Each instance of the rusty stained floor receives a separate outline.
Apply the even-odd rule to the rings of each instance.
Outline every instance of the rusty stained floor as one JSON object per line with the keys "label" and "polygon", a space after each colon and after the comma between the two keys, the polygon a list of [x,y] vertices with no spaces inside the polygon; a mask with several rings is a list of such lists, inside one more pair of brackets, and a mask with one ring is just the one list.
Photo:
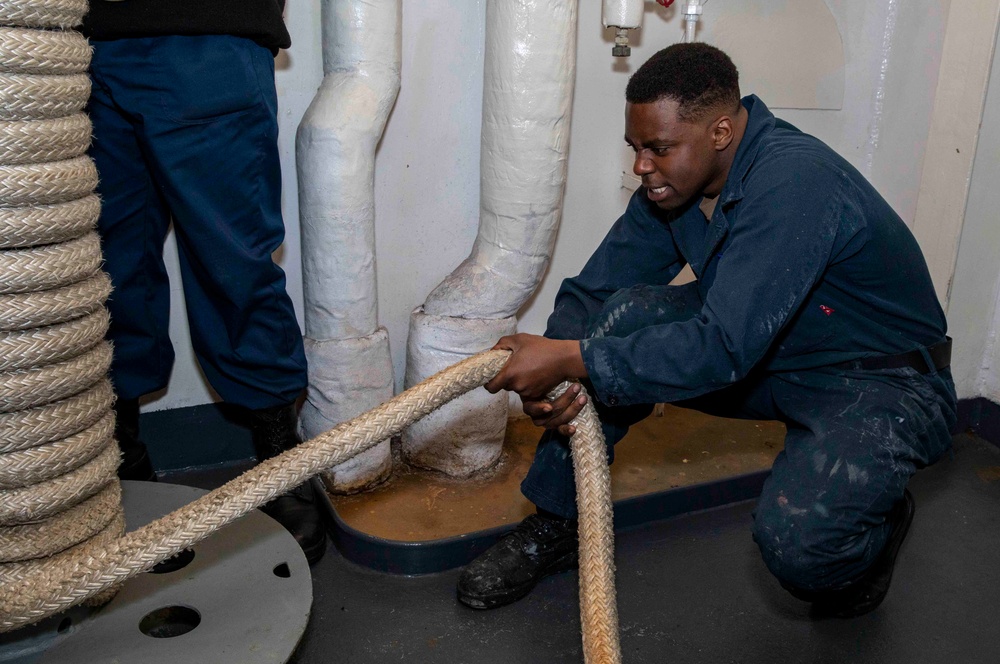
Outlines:
{"label": "rusty stained floor", "polygon": [[[352,528],[374,536],[397,541],[427,541],[441,539],[517,522],[535,510],[521,494],[518,485],[529,467],[541,430],[524,417],[510,420],[503,453],[497,466],[469,480],[456,480],[436,472],[398,465],[391,480],[369,492],[348,496],[330,496],[339,517]],[[616,446],[616,459],[612,467],[612,493],[615,500],[752,472],[769,467],[783,445],[785,429],[781,423],[723,419],[666,404],[662,416],[653,415],[632,428],[627,437]]]}

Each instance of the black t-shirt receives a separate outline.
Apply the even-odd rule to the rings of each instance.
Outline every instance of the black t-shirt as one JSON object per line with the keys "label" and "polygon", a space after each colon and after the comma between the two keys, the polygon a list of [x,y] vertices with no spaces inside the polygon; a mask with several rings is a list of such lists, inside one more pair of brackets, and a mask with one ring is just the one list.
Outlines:
{"label": "black t-shirt", "polygon": [[290,46],[291,41],[282,17],[285,0],[125,0],[121,1],[91,0],[89,13],[84,18],[81,32],[92,40],[108,40],[121,38],[169,35],[189,35],[222,34],[249,38],[273,51]]}

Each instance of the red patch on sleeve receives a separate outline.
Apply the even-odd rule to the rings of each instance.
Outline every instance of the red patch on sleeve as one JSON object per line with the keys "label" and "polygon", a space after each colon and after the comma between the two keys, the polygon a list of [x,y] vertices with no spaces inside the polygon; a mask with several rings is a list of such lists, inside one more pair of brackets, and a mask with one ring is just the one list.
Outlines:
{"label": "red patch on sleeve", "polygon": [[820,305],[820,308],[822,312],[828,316],[834,313],[835,310],[825,305]]}

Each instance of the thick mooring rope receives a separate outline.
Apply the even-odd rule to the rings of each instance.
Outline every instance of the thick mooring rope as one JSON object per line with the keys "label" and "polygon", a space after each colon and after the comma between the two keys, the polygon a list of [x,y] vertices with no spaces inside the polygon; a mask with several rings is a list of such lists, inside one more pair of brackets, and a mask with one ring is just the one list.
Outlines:
{"label": "thick mooring rope", "polygon": [[[8,631],[62,611],[152,567],[319,472],[343,462],[390,437],[447,402],[488,382],[505,365],[508,351],[486,351],[446,369],[387,402],[275,458],[266,461],[200,499],[105,546],[88,543],[56,555],[26,571],[19,567],[16,580],[6,577],[0,566],[0,631]],[[589,402],[576,421],[577,433],[571,438],[580,512],[580,548],[581,621],[584,633],[585,662],[620,662],[615,594],[609,472],[605,445],[596,414]]]}
{"label": "thick mooring rope", "polygon": [[[0,580],[9,582],[46,563],[47,557],[80,549],[83,542],[108,543],[125,532],[116,470],[121,456],[114,438],[113,392],[106,378],[112,348],[103,340],[109,317],[103,304],[110,291],[110,281],[101,271],[100,241],[94,229],[101,205],[96,195],[97,171],[86,153],[91,139],[91,122],[83,111],[90,93],[90,48],[84,36],[68,28],[78,25],[87,9],[87,0],[0,0]],[[92,596],[92,602],[108,601],[116,589],[109,587]]]}

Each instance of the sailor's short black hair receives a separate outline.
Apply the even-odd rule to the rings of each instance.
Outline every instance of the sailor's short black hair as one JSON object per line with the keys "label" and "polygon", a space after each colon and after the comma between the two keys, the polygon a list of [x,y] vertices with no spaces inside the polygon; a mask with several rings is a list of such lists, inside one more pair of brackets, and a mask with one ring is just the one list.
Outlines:
{"label": "sailor's short black hair", "polygon": [[716,108],[735,112],[740,102],[738,71],[729,57],[720,49],[701,42],[674,44],[654,54],[631,76],[626,89],[626,101],[634,104],[651,103],[667,98],[676,101],[679,107],[678,114],[681,120],[690,121],[701,118],[705,113]]}

